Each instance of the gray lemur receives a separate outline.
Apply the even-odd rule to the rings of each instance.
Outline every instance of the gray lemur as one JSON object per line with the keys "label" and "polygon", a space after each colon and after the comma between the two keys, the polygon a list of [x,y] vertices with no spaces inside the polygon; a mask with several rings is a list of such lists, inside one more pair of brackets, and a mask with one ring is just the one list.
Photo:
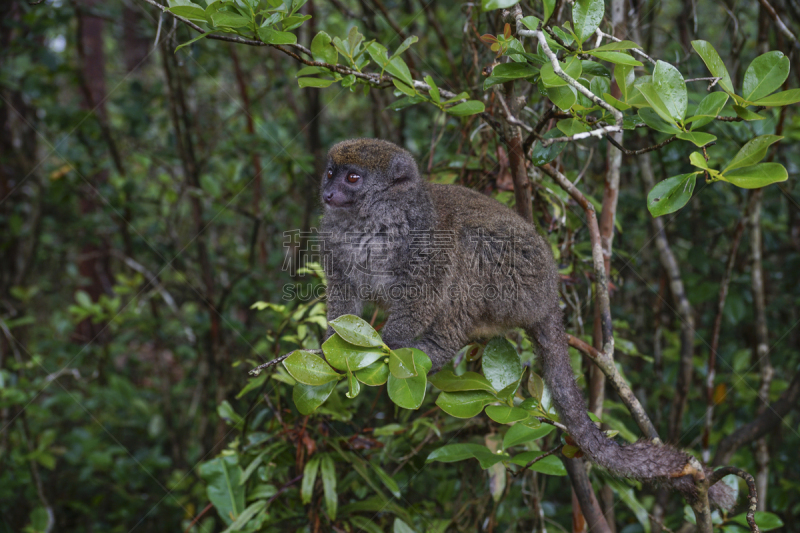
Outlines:
{"label": "gray lemur", "polygon": [[[321,231],[324,268],[328,278],[328,321],[345,314],[360,314],[362,302],[371,301],[388,311],[389,317],[380,334],[389,348],[415,347],[429,355],[435,372],[452,359],[460,348],[476,339],[504,333],[512,328],[523,328],[540,349],[544,377],[561,420],[579,447],[591,460],[619,476],[668,483],[690,497],[694,494],[688,455],[673,448],[642,441],[624,447],[609,439],[589,418],[569,360],[567,339],[559,302],[559,277],[548,241],[537,232],[534,226],[495,200],[461,186],[430,184],[422,180],[412,154],[389,142],[370,138],[342,141],[331,148],[320,189],[324,210]],[[719,504],[725,504],[723,483],[719,483],[710,489]]]}

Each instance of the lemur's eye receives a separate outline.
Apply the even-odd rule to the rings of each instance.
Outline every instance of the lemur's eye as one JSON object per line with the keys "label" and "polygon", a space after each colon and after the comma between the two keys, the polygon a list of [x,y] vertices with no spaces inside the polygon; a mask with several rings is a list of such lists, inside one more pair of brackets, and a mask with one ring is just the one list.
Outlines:
{"label": "lemur's eye", "polygon": [[348,182],[353,183],[355,183],[362,177],[357,174],[352,172],[348,174],[346,178]]}
{"label": "lemur's eye", "polygon": [[332,170],[328,169],[326,175],[327,175],[327,179],[332,179],[333,175],[333,174]]}

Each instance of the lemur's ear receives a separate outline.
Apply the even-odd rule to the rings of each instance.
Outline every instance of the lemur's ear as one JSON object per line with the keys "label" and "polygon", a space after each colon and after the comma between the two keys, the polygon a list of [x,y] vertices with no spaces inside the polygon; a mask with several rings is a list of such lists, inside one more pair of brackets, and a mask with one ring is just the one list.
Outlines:
{"label": "lemur's ear", "polygon": [[417,182],[420,178],[417,165],[413,158],[408,153],[399,153],[393,157],[389,167],[388,176],[393,185],[409,184]]}

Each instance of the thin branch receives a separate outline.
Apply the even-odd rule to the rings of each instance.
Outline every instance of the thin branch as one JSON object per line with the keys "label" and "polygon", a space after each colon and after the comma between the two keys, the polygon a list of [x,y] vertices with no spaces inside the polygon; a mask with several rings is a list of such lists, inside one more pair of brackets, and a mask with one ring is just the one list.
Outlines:
{"label": "thin branch", "polygon": [[517,471],[511,474],[516,477],[523,473],[533,465],[541,460],[545,458],[561,451],[564,445],[560,445],[556,447],[537,457],[528,462],[526,465]]}
{"label": "thin branch", "polygon": [[678,139],[675,136],[668,138],[660,143],[649,147],[637,150],[629,150],[625,148],[610,136],[609,135],[608,141],[625,155],[630,155],[634,156],[643,154],[652,151],[657,150],[671,143]]}
{"label": "thin branch", "polygon": [[709,477],[709,486],[713,485],[728,475],[735,475],[743,479],[746,483],[748,487],[748,510],[746,516],[747,521],[750,527],[752,533],[759,533],[759,529],[755,521],[754,515],[758,504],[758,496],[754,478],[748,472],[732,466],[727,466],[714,471]]}
{"label": "thin branch", "polygon": [[609,133],[619,132],[623,131],[621,127],[616,125],[611,126],[605,126],[586,132],[578,133],[572,136],[568,136],[545,139],[541,141],[542,146],[545,147],[557,142],[570,142],[595,137],[601,138]]}
{"label": "thin branch", "polygon": [[759,0],[762,6],[773,19],[777,26],[779,30],[785,37],[791,41],[794,46],[798,46],[798,41],[794,34],[793,34],[782,20],[774,9],[767,0]]}
{"label": "thin branch", "polygon": [[[277,358],[262,364],[255,368],[250,370],[248,374],[253,376],[257,376],[265,369],[276,365],[282,362],[290,356],[295,351],[292,351]],[[314,354],[320,355],[323,353],[321,349],[304,349],[304,351]]]}
{"label": "thin branch", "polygon": [[657,443],[661,443],[658,433],[638,399],[620,374],[612,359],[602,352],[580,339],[568,334],[568,344],[572,347],[577,349],[587,356],[605,375],[632,415],[638,427],[649,440]]}

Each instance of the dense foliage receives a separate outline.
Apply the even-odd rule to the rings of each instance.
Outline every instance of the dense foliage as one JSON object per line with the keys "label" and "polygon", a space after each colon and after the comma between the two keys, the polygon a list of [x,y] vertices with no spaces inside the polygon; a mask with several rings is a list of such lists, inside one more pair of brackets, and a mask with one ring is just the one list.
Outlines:
{"label": "dense foliage", "polygon": [[[388,350],[379,337],[386,315],[379,310],[337,319],[335,336],[325,342],[324,280],[313,243],[320,212],[316,193],[326,148],[338,140],[359,136],[388,138],[412,151],[429,181],[464,184],[529,214],[550,240],[563,277],[562,292],[576,374],[587,393],[590,410],[610,436],[630,443],[643,436],[617,386],[606,383],[590,359],[613,352],[611,371],[632,389],[661,437],[712,465],[733,465],[753,474],[760,490],[758,526],[795,530],[800,516],[800,467],[798,463],[800,198],[798,176],[800,8],[795,0],[708,3],[601,0],[466,3],[272,0],[45,2],[8,2],[0,12],[0,531],[507,531],[584,530],[564,462],[580,460],[581,452],[558,425],[532,344],[518,332],[461,350],[456,365],[426,379],[429,359],[418,350]],[[678,528],[697,517],[679,496],[589,467],[589,478],[611,528],[628,533]],[[741,493],[733,511],[713,514],[714,525],[729,533],[746,530],[746,484],[731,475],[723,480]],[[613,344],[602,326],[607,273]],[[734,438],[736,429],[763,422],[768,429],[750,438]],[[253,366],[289,354],[283,362],[251,377]],[[601,235],[606,264],[591,244]],[[591,222],[595,209],[601,221],[596,235]]]}

